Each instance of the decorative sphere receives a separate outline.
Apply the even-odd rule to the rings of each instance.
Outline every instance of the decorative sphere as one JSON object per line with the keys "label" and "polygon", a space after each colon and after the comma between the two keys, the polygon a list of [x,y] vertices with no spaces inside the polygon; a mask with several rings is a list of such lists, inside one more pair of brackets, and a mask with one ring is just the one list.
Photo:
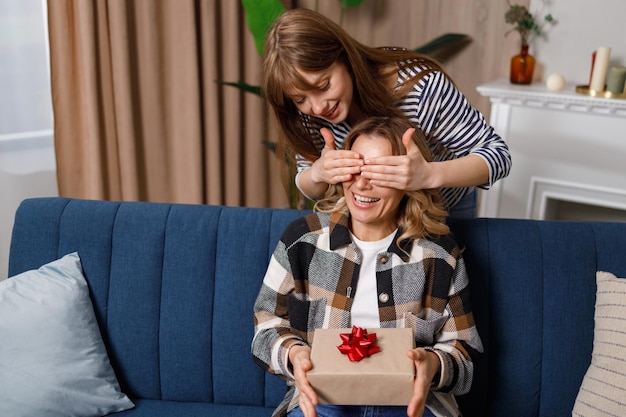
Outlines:
{"label": "decorative sphere", "polygon": [[560,74],[556,73],[551,75],[547,78],[546,84],[549,91],[557,92],[562,90],[564,88],[565,84],[565,78]]}

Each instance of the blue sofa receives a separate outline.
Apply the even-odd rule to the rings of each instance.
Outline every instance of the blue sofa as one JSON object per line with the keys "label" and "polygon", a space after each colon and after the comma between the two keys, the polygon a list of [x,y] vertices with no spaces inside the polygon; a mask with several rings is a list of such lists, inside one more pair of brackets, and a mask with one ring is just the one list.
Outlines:
{"label": "blue sofa", "polygon": [[[116,414],[121,417],[270,416],[286,390],[283,381],[262,371],[252,360],[249,347],[253,333],[252,306],[270,256],[284,227],[303,212],[293,210],[129,202],[90,201],[59,198],[26,199],[17,210],[10,251],[9,276],[33,269],[76,250],[80,256],[100,328],[122,390],[136,403],[133,409]],[[458,242],[463,246],[471,284],[474,312],[486,351],[477,368],[472,392],[459,399],[466,416],[570,417],[577,392],[592,355],[596,270],[606,270],[626,277],[626,224],[498,219],[476,219],[451,223]]]}

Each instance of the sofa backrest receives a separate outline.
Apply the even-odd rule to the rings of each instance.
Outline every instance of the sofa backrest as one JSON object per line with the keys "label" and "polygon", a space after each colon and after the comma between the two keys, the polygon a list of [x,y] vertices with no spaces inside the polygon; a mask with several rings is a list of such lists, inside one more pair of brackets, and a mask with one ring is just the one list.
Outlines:
{"label": "sofa backrest", "polygon": [[620,277],[626,277],[626,223],[544,221],[509,219],[478,219],[450,223],[460,246],[465,248],[464,256],[469,274],[473,310],[479,331],[485,347],[485,354],[477,367],[474,384],[470,394],[459,399],[466,416],[521,416],[570,417],[581,382],[591,359],[597,270],[609,271]]}
{"label": "sofa backrest", "polygon": [[[291,210],[151,203],[89,201],[60,198],[25,199],[16,214],[9,261],[9,275],[33,269],[73,251],[79,252],[107,349],[122,388],[132,398],[201,401],[275,407],[285,392],[285,382],[262,371],[251,359],[250,347],[253,331],[252,306],[274,247],[286,225],[304,212]],[[453,231],[464,252],[470,278],[474,313],[487,352],[477,367],[473,392],[459,399],[466,416],[568,416],[591,355],[596,270],[605,270],[626,277],[626,224],[492,219],[476,219],[452,222]]]}
{"label": "sofa backrest", "polygon": [[58,198],[24,200],[17,211],[12,238],[9,263],[9,275],[36,268],[67,253],[78,251],[89,284],[96,313],[110,358],[123,390],[132,398],[194,401],[276,407],[285,392],[284,381],[266,373],[251,360],[250,345],[253,334],[253,304],[273,249],[287,223],[301,214],[295,211],[191,205],[89,201]]}

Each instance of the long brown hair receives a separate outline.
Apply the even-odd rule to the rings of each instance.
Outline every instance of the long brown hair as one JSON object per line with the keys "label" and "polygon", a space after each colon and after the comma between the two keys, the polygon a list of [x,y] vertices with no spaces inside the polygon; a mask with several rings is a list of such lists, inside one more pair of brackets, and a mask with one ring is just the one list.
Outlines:
{"label": "long brown hair", "polygon": [[[438,189],[426,189],[422,190],[405,191],[405,195],[398,213],[397,223],[402,229],[402,234],[399,238],[398,243],[405,239],[415,239],[428,236],[433,237],[449,234],[450,230],[445,221],[448,213],[445,209],[443,199]],[[406,130],[414,126],[405,117],[369,117],[356,124],[346,138],[345,149],[350,149],[359,136],[366,134],[387,139],[391,143],[392,155],[406,155],[407,151],[402,141],[402,137]],[[330,187],[324,198],[317,203],[315,207],[319,212],[337,212],[347,210],[341,183]],[[420,129],[415,129],[412,139],[426,160],[431,162],[432,156],[423,133]],[[402,247],[399,243],[397,247]]]}
{"label": "long brown hair", "polygon": [[[292,9],[284,13],[275,21],[268,34],[265,44],[265,56],[262,67],[263,87],[267,99],[279,123],[281,144],[310,160],[316,160],[320,155],[295,105],[285,92],[293,85],[299,89],[312,89],[300,76],[297,70],[316,72],[325,70],[338,61],[346,66],[352,78],[355,102],[366,116],[401,116],[402,114],[395,104],[422,76],[434,71],[443,71],[439,64],[427,56],[402,48],[375,48],[364,45],[354,39],[342,28],[331,20],[314,11],[306,9]],[[384,81],[398,70],[396,68],[409,65],[423,68],[417,76],[395,90],[390,89]]]}

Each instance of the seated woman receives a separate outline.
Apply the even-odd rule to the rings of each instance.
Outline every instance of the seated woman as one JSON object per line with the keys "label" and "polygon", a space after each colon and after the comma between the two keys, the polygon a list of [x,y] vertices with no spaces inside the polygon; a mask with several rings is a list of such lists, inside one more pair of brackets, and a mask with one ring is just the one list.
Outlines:
{"label": "seated woman", "polygon": [[[469,300],[468,280],[461,253],[445,222],[447,216],[438,190],[406,191],[373,185],[364,177],[356,174],[350,181],[335,185],[316,206],[315,212],[291,223],[282,236],[272,257],[254,307],[255,333],[251,348],[255,361],[268,371],[288,380],[289,390],[274,416],[363,416],[373,408],[376,416],[457,416],[461,415],[453,395],[468,393],[472,383],[474,359],[482,352],[482,344],[476,329]],[[353,326],[368,328],[413,328],[417,348],[407,352],[408,359],[415,363],[414,394],[407,407],[365,405],[361,406],[318,405],[317,395],[307,380],[307,371],[311,369],[310,346],[315,328],[349,328]],[[362,158],[405,154],[415,146],[429,159],[430,155],[421,131],[413,129],[405,118],[368,118],[353,128],[346,140],[346,147],[360,154]]]}

